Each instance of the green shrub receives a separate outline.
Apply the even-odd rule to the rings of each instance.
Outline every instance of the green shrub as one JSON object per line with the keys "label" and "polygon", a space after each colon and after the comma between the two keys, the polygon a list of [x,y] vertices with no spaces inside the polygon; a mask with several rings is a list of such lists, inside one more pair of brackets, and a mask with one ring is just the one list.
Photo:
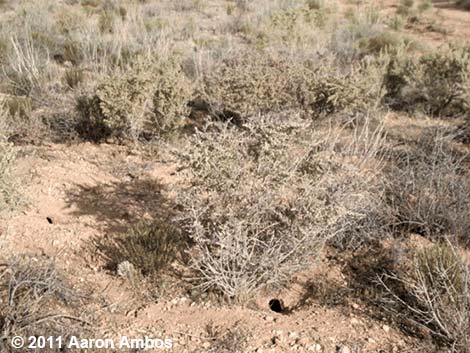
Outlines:
{"label": "green shrub", "polygon": [[303,98],[302,100],[304,107],[316,114],[329,114],[344,111],[365,111],[377,106],[382,99],[384,93],[382,89],[382,67],[373,63],[364,62],[357,65],[350,66],[350,72],[344,73],[340,72],[334,62],[329,64],[325,63],[323,67],[315,70],[313,76],[304,82],[304,87],[302,88]]}
{"label": "green shrub", "polygon": [[422,94],[427,108],[431,114],[450,114],[456,111],[468,111],[470,107],[470,50],[460,48],[451,48],[447,51],[439,51],[428,54],[420,58],[419,65],[420,71],[419,73],[420,77],[418,89],[422,90]]}
{"label": "green shrub", "polygon": [[183,119],[188,116],[189,112],[188,103],[192,98],[194,89],[193,84],[186,76],[183,72],[179,63],[171,61],[162,64],[156,73],[156,81],[153,90],[153,115],[151,121],[151,129],[159,131],[169,131],[180,125]]}
{"label": "green shrub", "polygon": [[451,47],[447,49],[443,49],[425,54],[417,60],[402,52],[394,53],[389,62],[384,82],[387,91],[385,101],[392,107],[396,109],[414,110],[418,109],[433,115],[453,115],[467,110],[470,106],[470,54],[468,48]]}

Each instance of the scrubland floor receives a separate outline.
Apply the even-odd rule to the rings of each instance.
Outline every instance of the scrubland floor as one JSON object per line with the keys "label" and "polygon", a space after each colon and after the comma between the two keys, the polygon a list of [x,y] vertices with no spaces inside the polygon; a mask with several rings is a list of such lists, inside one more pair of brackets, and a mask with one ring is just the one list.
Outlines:
{"label": "scrubland floor", "polygon": [[[470,185],[469,70],[470,13],[453,2],[435,2],[431,8],[419,10],[420,1],[394,19],[403,1],[337,1],[334,5],[320,1],[249,2],[245,1],[139,1],[64,1],[55,5],[41,0],[41,5],[30,2],[0,1],[0,52],[0,60],[5,76],[0,84],[2,141],[4,160],[0,159],[0,208],[0,306],[0,347],[8,347],[12,335],[78,335],[82,337],[116,338],[120,336],[171,338],[174,352],[468,352],[470,322],[469,207]],[[269,78],[287,68],[294,78],[314,66],[306,75],[323,75],[321,69],[370,61],[390,50],[410,50],[410,58],[438,50],[451,42],[468,47],[438,67],[456,68],[457,74],[437,88],[427,80],[425,67],[416,71],[428,91],[415,99],[414,79],[400,71],[407,83],[386,104],[380,95],[381,85],[363,83],[350,72],[328,80],[316,87]],[[159,56],[181,56],[184,75],[173,63],[132,65],[157,45]],[[44,11],[52,7],[62,34],[48,38],[52,24],[39,25],[30,9]],[[23,16],[34,32],[21,37],[16,16]],[[231,61],[233,53],[255,47],[260,53]],[[357,38],[347,37],[337,18],[347,20]],[[193,91],[211,107],[194,108]],[[281,313],[271,310],[270,299],[283,301]],[[75,16],[89,16],[89,33],[85,30]],[[48,58],[43,60],[38,46],[48,46]],[[451,99],[436,107],[443,90]],[[370,34],[362,27],[386,26]],[[273,54],[274,61],[262,62],[267,53]],[[237,89],[243,80],[256,82]],[[133,33],[147,27],[147,36]],[[305,58],[298,70],[298,57]],[[321,65],[308,63],[314,57]]]}

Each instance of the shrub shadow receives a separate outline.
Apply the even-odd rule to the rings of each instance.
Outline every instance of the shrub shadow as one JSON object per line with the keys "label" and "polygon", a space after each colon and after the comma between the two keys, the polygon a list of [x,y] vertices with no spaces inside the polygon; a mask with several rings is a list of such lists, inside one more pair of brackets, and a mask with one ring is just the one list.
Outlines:
{"label": "shrub shadow", "polygon": [[130,224],[136,223],[144,219],[153,219],[157,217],[162,219],[171,217],[174,213],[171,203],[162,194],[163,187],[161,183],[155,180],[149,179],[133,179],[128,181],[115,182],[111,183],[103,183],[93,186],[81,185],[77,185],[77,189],[69,191],[66,196],[66,201],[69,207],[73,209],[71,214],[78,217],[89,216],[93,216],[97,224],[105,234],[122,234],[126,232]]}
{"label": "shrub shadow", "polygon": [[[186,262],[185,251],[189,246],[189,240],[182,230],[171,221],[176,212],[176,206],[162,194],[163,188],[161,183],[152,179],[133,179],[126,181],[99,184],[94,186],[78,185],[76,190],[68,192],[67,199],[68,206],[73,208],[72,215],[79,216],[92,216],[101,232],[85,245],[86,250],[97,254],[105,262],[105,269],[115,272],[119,264],[125,261],[129,262],[144,276],[152,276],[161,270],[169,270],[171,262],[175,260]],[[171,271],[174,275],[177,271]]]}

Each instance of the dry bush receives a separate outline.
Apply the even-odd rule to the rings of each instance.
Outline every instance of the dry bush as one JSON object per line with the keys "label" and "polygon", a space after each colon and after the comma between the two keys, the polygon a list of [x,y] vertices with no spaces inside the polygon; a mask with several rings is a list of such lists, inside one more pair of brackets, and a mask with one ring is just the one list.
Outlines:
{"label": "dry bush", "polygon": [[280,9],[271,13],[262,24],[261,32],[270,45],[278,45],[289,46],[293,48],[299,48],[312,47],[321,40],[322,33],[320,31],[328,22],[329,17],[332,11],[324,6],[317,8],[312,8],[309,4],[299,7],[292,7],[285,9]]}
{"label": "dry bush", "polygon": [[367,42],[368,39],[378,37],[385,32],[385,26],[378,21],[377,9],[371,7],[369,11],[353,12],[350,15],[347,22],[334,27],[327,44],[328,49],[344,66],[344,63],[349,64],[358,60],[364,55],[359,45],[360,42]]}
{"label": "dry bush", "polygon": [[12,48],[12,52],[8,59],[8,63],[4,71],[11,94],[23,96],[34,96],[39,95],[44,91],[50,76],[48,70],[48,58],[38,49],[30,35],[23,39],[17,38],[12,38],[11,44]]}
{"label": "dry bush", "polygon": [[0,213],[7,210],[12,210],[21,205],[22,201],[18,192],[19,184],[11,172],[14,165],[16,157],[16,153],[12,145],[7,140],[9,130],[7,125],[9,121],[8,114],[4,108],[0,100]]}
{"label": "dry bush", "polygon": [[398,273],[385,276],[380,280],[390,295],[389,308],[397,313],[397,317],[406,317],[407,324],[423,327],[431,333],[439,342],[450,346],[453,352],[464,353],[469,352],[470,342],[468,334],[470,327],[470,264],[459,255],[456,249],[447,244],[435,244],[416,251],[412,265]]}
{"label": "dry bush", "polygon": [[342,70],[334,59],[325,59],[318,63],[307,61],[294,61],[262,57],[254,55],[246,55],[226,61],[215,70],[206,74],[204,94],[215,107],[223,107],[239,114],[244,117],[254,116],[259,113],[287,111],[293,109],[301,110],[305,116],[314,116],[330,114],[343,111],[366,111],[375,107],[381,102],[384,92],[382,85],[383,66],[372,63],[362,62]]}
{"label": "dry bush", "polygon": [[275,287],[284,285],[292,274],[307,265],[316,258],[325,241],[337,237],[347,238],[370,215],[371,209],[362,208],[375,193],[371,191],[373,178],[363,178],[358,156],[362,156],[372,164],[373,154],[362,153],[367,149],[358,146],[357,151],[350,146],[336,153],[327,138],[312,130],[303,122],[289,121],[281,122],[274,120],[248,123],[244,132],[219,126],[220,131],[199,133],[189,138],[187,146],[183,146],[174,152],[187,170],[191,186],[178,193],[178,201],[183,209],[178,219],[193,239],[192,264],[200,287],[204,290],[214,290],[231,298],[241,299],[264,287]]}
{"label": "dry bush", "polygon": [[13,256],[6,264],[2,264],[0,275],[0,297],[3,304],[0,308],[0,346],[3,352],[10,352],[11,348],[9,339],[14,336],[28,337],[33,335],[56,336],[62,335],[66,339],[68,335],[79,332],[83,330],[80,326],[87,322],[74,316],[70,311],[74,302],[78,298],[76,294],[67,283],[60,271],[55,267],[54,262],[48,259],[23,256]]}
{"label": "dry bush", "polygon": [[421,110],[432,115],[454,115],[468,110],[470,102],[469,92],[470,88],[470,54],[468,48],[457,47],[442,48],[426,54],[416,60],[401,51],[391,55],[385,79],[385,85],[387,92],[385,100],[393,109]]}
{"label": "dry bush", "polygon": [[13,181],[11,174],[11,169],[15,154],[14,154],[13,150],[9,144],[4,141],[0,135],[0,212],[4,211],[12,206],[12,201],[16,199],[14,196]]}
{"label": "dry bush", "polygon": [[450,146],[450,138],[440,133],[430,133],[423,136],[406,149],[397,153],[397,160],[390,171],[387,188],[390,204],[396,217],[395,224],[399,230],[403,229],[430,237],[452,236],[468,245],[470,240],[468,237],[470,233],[470,221],[468,216],[470,212],[470,177],[468,173],[468,156],[464,155],[453,150]]}
{"label": "dry bush", "polygon": [[[189,113],[187,105],[192,95],[192,85],[182,71],[178,62],[174,60],[164,61],[141,60],[123,72],[118,72],[104,79],[97,87],[94,95],[90,97],[82,96],[78,98],[76,109],[81,118],[80,129],[83,135],[90,133],[93,139],[109,135],[126,136],[137,138],[143,134],[150,136],[170,131],[177,127]],[[101,132],[95,135],[95,131]]]}

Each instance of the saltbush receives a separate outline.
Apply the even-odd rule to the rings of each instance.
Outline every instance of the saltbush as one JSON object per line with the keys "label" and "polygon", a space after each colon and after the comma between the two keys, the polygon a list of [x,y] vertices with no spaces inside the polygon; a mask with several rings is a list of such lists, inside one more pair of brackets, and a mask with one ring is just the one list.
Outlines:
{"label": "saltbush", "polygon": [[77,103],[77,109],[85,126],[91,126],[88,130],[99,129],[104,132],[104,136],[108,135],[129,136],[137,138],[143,134],[151,136],[168,131],[176,127],[189,112],[187,106],[192,94],[192,86],[190,82],[182,71],[178,62],[174,60],[140,60],[133,66],[121,72],[112,75],[106,78],[97,86],[94,95],[86,97],[80,97]]}

